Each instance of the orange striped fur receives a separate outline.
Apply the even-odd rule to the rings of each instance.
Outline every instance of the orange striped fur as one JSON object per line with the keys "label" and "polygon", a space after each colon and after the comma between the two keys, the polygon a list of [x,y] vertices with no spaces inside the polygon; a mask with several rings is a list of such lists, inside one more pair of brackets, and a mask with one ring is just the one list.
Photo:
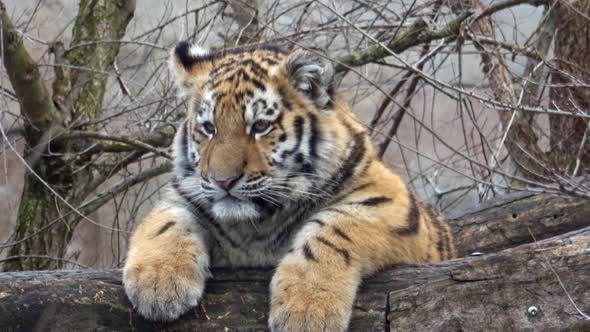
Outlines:
{"label": "orange striped fur", "polygon": [[365,128],[354,116],[345,100],[332,89],[333,68],[322,56],[302,51],[286,53],[273,47],[214,52],[181,42],[172,53],[170,63],[180,87],[190,100],[188,117],[179,129],[174,142],[175,162],[175,177],[164,199],[137,228],[132,237],[124,272],[125,288],[135,308],[148,319],[165,321],[174,320],[197,304],[202,294],[210,266],[277,266],[271,285],[271,308],[269,325],[272,331],[342,331],[347,328],[356,291],[362,277],[394,264],[437,261],[454,258],[455,251],[449,228],[438,213],[411,193],[401,179],[378,159]]}

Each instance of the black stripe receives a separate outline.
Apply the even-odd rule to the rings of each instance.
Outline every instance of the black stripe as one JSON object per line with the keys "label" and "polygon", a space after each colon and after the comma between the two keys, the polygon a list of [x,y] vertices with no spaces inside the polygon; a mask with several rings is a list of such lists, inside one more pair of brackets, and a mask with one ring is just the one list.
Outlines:
{"label": "black stripe", "polygon": [[369,183],[365,183],[354,188],[348,193],[351,194],[355,192],[360,191],[374,184],[373,182],[367,182]]}
{"label": "black stripe", "polygon": [[340,237],[350,242],[352,242],[352,240],[346,233],[336,226],[333,226],[332,228],[335,234]]}
{"label": "black stripe", "polygon": [[309,140],[308,142],[309,146],[309,154],[313,157],[317,157],[317,146],[320,135],[317,122],[317,117],[316,115],[312,113],[308,113],[308,116],[310,124],[310,128],[311,128]]}
{"label": "black stripe", "polygon": [[221,236],[221,238],[228,242],[233,248],[239,248],[240,246],[236,241],[229,236],[213,218],[209,224],[213,226],[214,227],[216,232]]}
{"label": "black stripe", "polygon": [[395,231],[398,235],[403,236],[407,236],[417,234],[419,229],[419,225],[420,211],[416,199],[413,194],[409,193],[409,198],[410,204],[409,208],[406,223],[407,221],[407,226],[403,228],[397,229]]}
{"label": "black stripe", "polygon": [[211,90],[215,90],[222,84],[228,81],[226,80],[228,79],[222,79],[216,78],[211,86]]}
{"label": "black stripe", "polygon": [[278,86],[280,87],[276,90],[279,94],[283,107],[288,111],[290,111],[292,107],[292,105],[288,98],[287,93],[284,87],[282,86]]}
{"label": "black stripe", "polygon": [[447,245],[445,242],[447,242],[446,234],[445,233],[444,226],[438,215],[430,205],[426,205],[425,209],[432,223],[436,229],[437,241],[437,248],[439,255],[441,259],[446,259],[447,257],[445,249],[446,249]]}
{"label": "black stripe", "polygon": [[249,200],[256,205],[261,216],[266,216],[264,217],[271,215],[275,210],[279,210],[283,209],[283,204],[279,203],[277,203],[273,205],[269,204],[266,200],[261,197],[253,197]]}
{"label": "black stripe", "polygon": [[188,132],[189,134],[188,125],[188,121],[185,121],[182,125],[181,129],[180,127],[182,138],[181,143],[183,154],[185,155],[187,154],[188,142]]}
{"label": "black stripe", "polygon": [[[438,218],[434,219],[434,223],[439,231],[439,243],[440,241],[439,247],[444,248],[445,255],[443,259],[450,259],[454,257],[453,249],[454,251],[450,230],[445,223],[443,219],[439,216]],[[439,249],[442,254],[443,249]]]}
{"label": "black stripe", "polygon": [[[450,229],[448,228],[446,228],[446,233],[445,231],[446,236],[445,239],[446,239],[445,243],[445,247],[447,251],[447,259],[451,259],[454,258],[455,254],[454,252],[452,236],[451,237]],[[444,221],[440,220],[441,223]]]}
{"label": "black stripe", "polygon": [[[453,252],[452,254],[451,244],[452,240],[451,239],[450,232],[448,229],[444,229],[443,236],[444,234],[444,243],[446,255],[444,259],[449,259],[453,258]],[[440,219],[439,221],[442,223],[442,222]]]}
{"label": "black stripe", "polygon": [[304,256],[306,259],[311,261],[318,262],[317,258],[314,255],[310,248],[309,243],[305,243],[303,247],[303,252]]}
{"label": "black stripe", "polygon": [[[293,210],[294,212],[289,214],[287,219],[279,226],[270,230],[270,232],[260,233],[253,237],[253,240],[258,242],[267,239],[267,243],[271,243],[277,246],[281,246],[284,240],[288,238],[287,236],[296,232],[304,223],[303,221],[306,220],[306,216],[309,212],[314,210],[316,202],[307,200],[309,201],[299,201],[296,208]],[[275,236],[270,240],[268,240],[273,234]]]}
{"label": "black stripe", "polygon": [[349,154],[345,161],[343,162],[341,167],[335,172],[327,183],[326,188],[323,188],[325,192],[334,193],[339,193],[347,179],[348,181],[354,174],[355,169],[363,158],[366,152],[365,139],[366,134],[363,132],[354,133],[352,128],[349,125],[345,124],[345,126],[349,132],[353,137],[352,141],[353,145]]}
{"label": "black stripe", "polygon": [[225,91],[217,91],[213,93],[213,98],[217,101],[218,105],[220,101],[228,95],[229,95],[229,92]]}
{"label": "black stripe", "polygon": [[294,120],[293,125],[295,132],[296,143],[294,148],[290,150],[286,150],[281,153],[281,157],[284,159],[299,150],[303,136],[303,132],[304,118],[300,116],[296,116]]}
{"label": "black stripe", "polygon": [[445,259],[446,258],[445,251],[445,240],[443,227],[438,219],[433,219],[433,225],[436,227],[437,231],[437,249],[439,253],[439,255],[441,259]]}
{"label": "black stripe", "polygon": [[291,234],[296,232],[304,225],[308,215],[310,211],[314,211],[318,201],[306,200],[300,200],[297,204],[292,213],[288,215],[287,221],[283,223],[281,230],[274,228],[273,233],[278,234],[271,243],[280,244],[286,238],[284,235],[282,239],[278,239],[283,231],[287,230],[289,231],[283,234]]}
{"label": "black stripe", "polygon": [[251,81],[256,87],[258,89],[263,92],[266,91],[266,86],[259,80],[252,78]]}
{"label": "black stripe", "polygon": [[346,204],[355,204],[367,206],[375,206],[391,202],[392,200],[391,198],[383,196],[375,196],[377,197],[373,197],[357,202],[351,202]]}
{"label": "black stripe", "polygon": [[367,161],[361,170],[356,172],[356,176],[360,178],[361,177],[363,177],[371,166],[372,165],[372,161]]}
{"label": "black stripe", "polygon": [[282,230],[278,232],[276,236],[272,242],[275,245],[280,245],[292,234],[302,226],[302,223],[296,218],[291,218],[291,222],[285,225]]}
{"label": "black stripe", "polygon": [[263,98],[258,98],[255,103],[258,107],[258,104],[260,104],[262,105],[262,109],[256,110],[258,111],[262,111],[266,109],[267,109],[268,105],[266,101],[267,100],[261,99]]}
{"label": "black stripe", "polygon": [[[284,132],[283,119],[284,113],[282,112],[281,111],[274,122],[280,129]],[[279,137],[279,141],[283,142],[284,141],[285,141],[287,136],[285,132]],[[284,137],[285,138],[281,140],[282,137]]]}
{"label": "black stripe", "polygon": [[333,84],[331,84],[327,87],[326,92],[328,94],[329,100],[328,98],[328,103],[326,104],[325,109],[332,109],[334,105],[334,100],[335,90]]}
{"label": "black stripe", "polygon": [[255,76],[265,78],[267,77],[267,70],[260,66],[258,63],[251,59],[246,59],[239,63],[238,65],[243,66],[248,66]]}
{"label": "black stripe", "polygon": [[373,182],[369,182],[358,186],[347,192],[338,197],[334,200],[333,199],[332,204],[336,204],[341,202],[347,198],[354,193],[362,190],[374,184]]}
{"label": "black stripe", "polygon": [[273,59],[265,57],[261,59],[261,61],[266,62],[270,65],[275,65],[279,63]]}
{"label": "black stripe", "polygon": [[188,126],[188,121],[185,121],[181,129],[182,132],[178,134],[182,135],[181,136],[181,151],[182,155],[186,158],[187,162],[183,165],[183,171],[182,176],[185,177],[189,175],[191,173],[195,171],[194,167],[191,163],[190,157],[188,153],[188,137],[190,133]]}
{"label": "black stripe", "polygon": [[233,62],[227,62],[223,63],[216,63],[216,67],[210,72],[210,77],[212,77],[216,79],[226,74],[230,71],[233,70],[232,66]]}
{"label": "black stripe", "polygon": [[[234,100],[236,104],[237,105],[243,104],[242,103],[245,97],[245,92],[243,91],[239,91],[234,94]],[[244,105],[242,109],[243,113],[246,110],[245,105]]]}
{"label": "black stripe", "polygon": [[239,80],[240,76],[241,78],[241,79],[247,82],[249,82],[253,80],[249,73],[248,73],[242,68],[238,68],[234,74],[232,76],[233,80]]}
{"label": "black stripe", "polygon": [[428,204],[424,204],[424,209],[431,220],[435,220],[439,215],[433,208],[433,207]]}
{"label": "black stripe", "polygon": [[441,229],[443,233],[444,237],[444,243],[445,251],[447,254],[445,259],[449,259],[453,258],[452,237],[451,236],[450,229],[447,227],[445,227],[444,222],[441,218],[437,218],[437,222],[439,222],[441,226]]}
{"label": "black stripe", "polygon": [[306,174],[315,174],[314,162],[315,162],[314,158],[317,158],[317,146],[320,134],[319,132],[316,115],[312,113],[308,113],[308,117],[310,124],[310,134],[308,140],[308,152],[311,157],[308,161],[304,163],[305,159],[303,154],[299,153],[296,157],[296,162],[302,164],[299,172]]}
{"label": "black stripe", "polygon": [[316,239],[321,243],[336,251],[337,252],[342,255],[345,261],[346,265],[350,265],[350,253],[346,249],[338,247],[326,239],[320,236],[317,236]]}
{"label": "black stripe", "polygon": [[156,237],[164,233],[165,232],[170,228],[175,225],[175,222],[173,221],[169,221],[161,227],[158,231],[154,237]]}
{"label": "black stripe", "polygon": [[294,148],[295,151],[299,149],[303,135],[303,132],[304,118],[300,116],[296,116],[294,120],[293,125],[294,126],[297,143],[295,149]]}

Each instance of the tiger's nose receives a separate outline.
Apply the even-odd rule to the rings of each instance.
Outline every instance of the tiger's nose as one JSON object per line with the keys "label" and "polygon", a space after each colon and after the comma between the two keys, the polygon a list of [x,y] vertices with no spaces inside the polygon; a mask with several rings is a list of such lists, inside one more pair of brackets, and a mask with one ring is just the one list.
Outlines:
{"label": "tiger's nose", "polygon": [[223,177],[213,177],[212,180],[214,183],[223,189],[229,191],[242,176],[243,174],[241,175],[222,178]]}

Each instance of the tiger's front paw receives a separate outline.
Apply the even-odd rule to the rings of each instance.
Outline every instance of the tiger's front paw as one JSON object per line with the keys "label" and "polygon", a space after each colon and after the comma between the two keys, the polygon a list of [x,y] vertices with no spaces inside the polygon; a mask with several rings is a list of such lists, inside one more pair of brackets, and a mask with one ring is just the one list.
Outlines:
{"label": "tiger's front paw", "polygon": [[185,259],[169,256],[152,259],[135,259],[127,263],[123,272],[123,281],[126,293],[137,312],[147,319],[155,321],[171,321],[176,319],[191,308],[197,305],[203,293],[207,272],[200,269],[194,259]]}
{"label": "tiger's front paw", "polygon": [[300,331],[311,332],[321,331],[330,332],[346,331],[351,315],[353,297],[350,299],[349,291],[327,284],[308,283],[301,280],[287,280],[277,281],[275,276],[273,280],[273,286],[269,324],[272,332],[296,332]]}

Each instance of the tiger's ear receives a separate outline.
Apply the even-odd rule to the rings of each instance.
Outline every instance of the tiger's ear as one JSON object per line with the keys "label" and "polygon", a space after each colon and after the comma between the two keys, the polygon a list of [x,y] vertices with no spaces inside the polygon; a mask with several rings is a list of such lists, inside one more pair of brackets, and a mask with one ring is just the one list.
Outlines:
{"label": "tiger's ear", "polygon": [[208,49],[183,41],[178,43],[175,48],[171,51],[170,60],[170,67],[174,75],[178,86],[187,94],[203,87],[204,84],[207,83],[212,66],[211,55]]}
{"label": "tiger's ear", "polygon": [[285,63],[285,70],[289,80],[295,87],[295,88],[308,96],[318,108],[322,109],[328,107],[332,102],[334,74],[334,67],[328,60],[321,56],[308,51],[295,51],[288,56]]}

